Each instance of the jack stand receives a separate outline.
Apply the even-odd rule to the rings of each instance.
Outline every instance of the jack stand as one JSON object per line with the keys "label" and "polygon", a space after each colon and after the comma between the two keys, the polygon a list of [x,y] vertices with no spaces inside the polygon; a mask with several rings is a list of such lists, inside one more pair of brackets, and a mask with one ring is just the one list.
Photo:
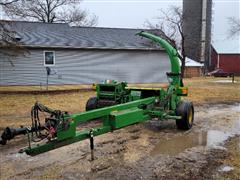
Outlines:
{"label": "jack stand", "polygon": [[95,160],[94,159],[94,144],[93,133],[93,129],[91,129],[89,135],[90,133],[90,142],[91,156],[91,161]]}

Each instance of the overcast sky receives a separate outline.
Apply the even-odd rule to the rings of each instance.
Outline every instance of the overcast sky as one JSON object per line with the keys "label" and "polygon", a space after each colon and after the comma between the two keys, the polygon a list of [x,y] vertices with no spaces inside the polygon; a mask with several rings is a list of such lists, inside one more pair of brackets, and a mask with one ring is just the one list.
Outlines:
{"label": "overcast sky", "polygon": [[[144,23],[146,20],[155,21],[159,13],[159,9],[165,9],[167,10],[169,6],[174,5],[182,6],[182,0],[86,0],[82,2],[82,7],[92,13],[98,16],[98,27],[111,27],[140,28],[144,28]],[[213,0],[213,27],[212,31],[213,35],[212,39],[214,43],[219,44],[229,39],[227,37],[227,32],[229,28],[227,18],[231,16],[238,17],[240,18],[240,0]],[[240,48],[239,37],[235,37],[234,48]]]}

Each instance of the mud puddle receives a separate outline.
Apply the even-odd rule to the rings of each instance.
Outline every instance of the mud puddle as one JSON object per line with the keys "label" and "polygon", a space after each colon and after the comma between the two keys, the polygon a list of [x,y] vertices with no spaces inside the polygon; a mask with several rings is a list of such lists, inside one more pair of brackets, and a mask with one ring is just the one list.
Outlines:
{"label": "mud puddle", "polygon": [[208,130],[210,131],[205,131],[194,133],[189,134],[175,137],[168,140],[164,139],[158,144],[157,144],[151,152],[151,156],[155,156],[160,154],[175,155],[179,154],[187,149],[199,146],[202,146],[210,148],[221,148],[221,145],[223,145],[224,141],[233,136],[234,134],[228,132],[224,132],[215,130]]}
{"label": "mud puddle", "polygon": [[[161,154],[172,155],[176,155],[190,148],[197,147],[201,146],[207,148],[223,148],[225,141],[234,136],[240,134],[240,104],[238,103],[232,105],[224,105],[224,104],[211,107],[203,107],[197,108],[194,125],[200,127],[200,129],[193,128],[192,130],[186,133],[181,134],[177,136],[173,136],[172,138],[166,137],[162,137],[157,145],[153,149],[150,154],[154,156]],[[204,123],[202,127],[201,123]]]}

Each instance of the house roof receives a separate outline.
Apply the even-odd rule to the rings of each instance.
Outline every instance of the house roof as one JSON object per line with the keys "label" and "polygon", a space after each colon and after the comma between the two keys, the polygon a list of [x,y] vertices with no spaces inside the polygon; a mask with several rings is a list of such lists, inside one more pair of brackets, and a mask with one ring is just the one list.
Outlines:
{"label": "house roof", "polygon": [[232,39],[229,38],[229,39],[222,41],[216,41],[212,43],[212,45],[218,54],[240,54],[240,36],[238,36]]}
{"label": "house roof", "polygon": [[202,67],[205,65],[202,63],[200,63],[187,57],[186,58],[186,66],[189,67]]}
{"label": "house roof", "polygon": [[[205,65],[202,63],[200,63],[187,57],[186,56],[185,62],[185,66],[188,67],[202,67]],[[181,66],[181,62],[179,58],[179,62]]]}
{"label": "house roof", "polygon": [[63,23],[53,23],[55,24],[47,23],[36,22],[16,21],[9,21],[8,25],[12,30],[16,32],[16,36],[24,46],[31,47],[37,47],[60,48],[78,48],[111,49],[126,49],[157,50],[161,50],[159,47],[151,43],[147,39],[134,35],[139,32],[143,29],[135,29],[113,28],[89,27],[72,27],[67,24]]}
{"label": "house roof", "polygon": [[[185,62],[185,66],[190,67],[202,67],[205,65],[202,63],[198,62],[195,60],[191,59],[188,57],[186,57]],[[182,64],[180,58],[179,60],[180,66]],[[178,51],[179,55],[181,55],[182,56],[180,51]]]}

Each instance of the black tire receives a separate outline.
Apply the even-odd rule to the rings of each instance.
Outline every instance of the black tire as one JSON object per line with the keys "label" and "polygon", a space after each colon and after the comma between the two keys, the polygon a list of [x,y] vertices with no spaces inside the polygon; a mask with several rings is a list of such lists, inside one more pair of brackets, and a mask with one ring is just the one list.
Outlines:
{"label": "black tire", "polygon": [[97,103],[98,105],[97,97],[93,97],[89,98],[86,104],[86,111],[93,110],[93,109],[97,109]]}
{"label": "black tire", "polygon": [[187,130],[191,129],[192,125],[193,125],[194,117],[194,110],[193,103],[191,102],[185,101],[181,101],[177,106],[176,111],[176,115],[178,116],[182,116],[182,118],[177,120],[176,119],[176,124],[178,129]]}

